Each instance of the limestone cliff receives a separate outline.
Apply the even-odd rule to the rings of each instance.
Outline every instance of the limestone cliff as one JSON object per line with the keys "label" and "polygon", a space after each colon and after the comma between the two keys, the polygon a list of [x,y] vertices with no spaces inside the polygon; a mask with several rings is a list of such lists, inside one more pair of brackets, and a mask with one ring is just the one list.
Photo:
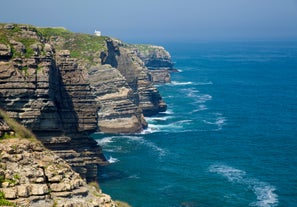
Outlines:
{"label": "limestone cliff", "polygon": [[6,110],[12,118],[14,118],[35,132],[40,140],[50,149],[54,150],[57,154],[71,164],[73,168],[89,181],[97,180],[97,170],[98,164],[103,164],[107,163],[102,153],[101,148],[93,139],[88,136],[88,133],[97,130],[97,118],[96,114],[99,107],[99,103],[95,99],[90,86],[85,80],[83,70],[78,64],[76,59],[70,57],[70,52],[66,50],[56,50],[53,45],[48,42],[43,34],[34,27],[26,25],[3,25],[0,31],[1,39],[0,48],[2,48],[0,58],[0,107]]}
{"label": "limestone cliff", "polygon": [[123,76],[118,70],[114,68],[109,65],[98,65],[89,68],[88,73],[91,84],[94,92],[96,96],[96,100],[100,102],[101,106],[98,112],[98,122],[99,130],[110,133],[123,133],[140,132],[143,128],[147,126],[143,116],[142,111],[139,106],[135,102],[135,95],[132,89],[128,85],[126,80]]}
{"label": "limestone cliff", "polygon": [[161,69],[173,69],[174,64],[173,63],[171,59],[171,57],[168,51],[166,51],[164,47],[160,46],[141,44],[127,44],[127,46],[135,51],[137,55],[144,63],[150,70]]}
{"label": "limestone cliff", "polygon": [[125,47],[132,51],[142,60],[145,65],[149,70],[149,73],[150,79],[153,83],[158,84],[168,83],[171,81],[170,78],[170,72],[176,72],[176,71],[173,67],[174,65],[171,59],[169,52],[164,49],[164,47],[152,45],[144,44],[125,44]]}
{"label": "limestone cliff", "polygon": [[157,89],[153,86],[148,68],[133,50],[128,49],[122,42],[106,37],[98,37],[93,35],[73,33],[63,28],[39,28],[28,25],[6,24],[0,24],[0,107],[8,111],[10,117],[14,118],[32,130],[47,148],[51,149],[70,164],[74,170],[89,181],[97,180],[97,171],[98,165],[108,164],[100,147],[88,134],[98,131],[113,133],[130,133],[139,132],[147,126],[143,115],[153,115],[166,109],[166,105],[163,101]]}
{"label": "limestone cliff", "polygon": [[145,116],[149,116],[154,115],[160,112],[166,111],[167,107],[155,86],[154,86],[152,81],[151,81],[148,68],[144,65],[143,61],[138,57],[134,51],[127,48],[125,44],[118,40],[111,39],[107,41],[107,48],[109,49],[101,54],[102,63],[103,65],[108,64],[118,69],[121,73],[126,79],[129,85],[132,89],[134,93],[134,103],[140,106]]}

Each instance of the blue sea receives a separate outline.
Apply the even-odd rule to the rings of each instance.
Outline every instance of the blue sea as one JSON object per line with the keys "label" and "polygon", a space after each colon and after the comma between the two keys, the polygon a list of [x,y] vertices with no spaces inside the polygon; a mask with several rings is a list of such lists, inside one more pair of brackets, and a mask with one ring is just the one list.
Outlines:
{"label": "blue sea", "polygon": [[100,186],[104,192],[111,195],[113,199],[125,201],[134,207],[242,207],[246,206],[267,207],[280,206],[284,207],[297,206],[297,42],[238,42],[210,43],[175,43],[163,45],[171,54],[179,73],[172,73],[172,83],[157,86],[168,106],[168,111],[147,119],[150,127],[141,134],[120,135],[95,134],[94,137],[101,146],[111,164],[101,168],[99,176]]}

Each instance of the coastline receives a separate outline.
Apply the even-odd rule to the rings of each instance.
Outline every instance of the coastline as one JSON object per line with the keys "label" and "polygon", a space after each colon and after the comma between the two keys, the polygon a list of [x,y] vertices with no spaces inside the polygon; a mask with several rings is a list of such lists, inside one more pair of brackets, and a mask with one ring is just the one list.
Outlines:
{"label": "coastline", "polygon": [[[102,152],[102,148],[88,135],[97,131],[108,133],[133,133],[141,131],[148,126],[143,115],[154,115],[166,110],[167,106],[158,91],[153,84],[150,71],[136,53],[120,41],[105,37],[99,37],[91,35],[73,33],[63,28],[40,28],[29,25],[11,24],[0,24],[1,37],[0,50],[0,64],[1,72],[0,76],[1,108],[7,111],[8,115],[34,132],[39,140],[48,148],[67,161],[75,172],[79,173],[86,182],[97,182],[98,168],[108,163]],[[161,47],[147,46],[155,49],[148,53],[162,54],[159,61],[170,63],[170,54]],[[166,82],[171,80],[167,75]],[[154,73],[155,77],[161,75]],[[161,66],[158,71],[163,71]]]}

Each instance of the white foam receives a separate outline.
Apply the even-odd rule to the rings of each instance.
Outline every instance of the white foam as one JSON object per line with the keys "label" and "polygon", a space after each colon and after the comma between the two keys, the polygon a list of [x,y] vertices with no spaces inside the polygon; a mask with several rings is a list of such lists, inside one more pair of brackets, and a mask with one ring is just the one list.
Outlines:
{"label": "white foam", "polygon": [[[155,151],[160,155],[158,156],[163,156],[165,155],[167,151],[157,146],[157,145],[150,141],[145,140],[142,136],[136,136],[122,135],[124,136],[119,136],[113,137],[111,138],[115,138],[119,140],[123,140],[123,139],[128,141],[128,143],[131,142],[136,142],[143,145],[148,147]],[[110,157],[110,159],[108,159],[108,161],[113,163],[119,161],[115,158]],[[115,146],[112,148],[116,149],[117,147]]]}
{"label": "white foam", "polygon": [[257,201],[250,204],[251,206],[266,207],[276,206],[278,203],[278,195],[273,192],[276,191],[276,188],[264,182],[261,182],[256,180],[255,183],[251,183],[253,184],[253,190],[257,198]]}
{"label": "white foam", "polygon": [[173,81],[167,85],[173,86],[177,86],[190,85],[197,85],[195,86],[202,85],[213,85],[213,82],[212,81],[202,82],[192,82],[190,81],[186,82]]}
{"label": "white foam", "polygon": [[191,112],[191,113],[195,113],[201,111],[207,110],[208,109],[206,105],[202,104],[201,104],[197,106],[199,107]]}
{"label": "white foam", "polygon": [[186,93],[187,97],[193,98],[196,98],[200,96],[196,94],[199,93],[199,90],[193,89],[194,88],[190,88],[188,89],[184,89],[185,92],[186,90],[187,95]]}
{"label": "white foam", "polygon": [[207,81],[209,82],[197,82],[193,85],[213,85],[213,82],[211,81]]}
{"label": "white foam", "polygon": [[202,95],[197,95],[197,98],[196,103],[204,103],[212,99],[212,96],[208,94],[200,94]]}
{"label": "white foam", "polygon": [[132,175],[127,178],[131,179],[139,179],[140,177],[139,176],[135,174],[136,175]]}
{"label": "white foam", "polygon": [[159,114],[165,114],[170,115],[174,114],[174,111],[173,111],[169,109],[164,112],[160,112]]}
{"label": "white foam", "polygon": [[247,173],[243,171],[229,166],[223,165],[213,165],[209,167],[209,171],[215,173],[222,175],[222,176],[227,178],[230,182],[237,182],[241,181],[246,174]]}
{"label": "white foam", "polygon": [[158,121],[165,121],[171,118],[174,118],[171,116],[164,116],[160,117],[147,117],[145,118],[148,123],[150,123]]}
{"label": "white foam", "polygon": [[114,158],[111,156],[106,160],[110,163],[114,163],[119,162],[119,159],[115,158]]}
{"label": "white foam", "polygon": [[229,166],[225,165],[211,165],[209,168],[209,172],[215,173],[220,175],[226,178],[229,182],[236,183],[244,185],[256,195],[257,201],[252,202],[251,201],[250,206],[264,207],[272,207],[277,206],[278,202],[278,196],[275,192],[276,188],[268,183],[260,181],[257,179],[252,178],[248,177],[246,172],[242,170]]}
{"label": "white foam", "polygon": [[144,140],[143,137],[139,136],[132,136],[125,135],[118,137],[122,139],[127,139],[133,141],[137,141],[140,142],[138,141],[142,142]]}
{"label": "white foam", "polygon": [[114,142],[111,140],[115,137],[106,137],[102,139],[96,139],[96,143],[97,141],[98,145],[103,146],[109,145],[107,144]]}
{"label": "white foam", "polygon": [[217,116],[215,120],[213,121],[203,120],[204,123],[211,125],[216,125],[217,127],[216,131],[217,130],[221,130],[225,124],[226,122],[226,118],[221,115],[220,113],[216,113],[215,115]]}
{"label": "white foam", "polygon": [[169,85],[175,86],[180,85],[190,85],[194,83],[190,82],[184,82],[172,81]]}
{"label": "white foam", "polygon": [[154,143],[149,141],[145,141],[144,144],[152,149],[157,152],[158,152],[159,156],[162,157],[166,155],[167,153],[167,151],[159,147],[155,144]]}
{"label": "white foam", "polygon": [[185,129],[185,127],[193,122],[193,120],[180,120],[176,121],[166,124],[163,122],[154,122],[152,121],[148,122],[148,128],[142,131],[141,134],[148,134],[162,132],[174,132],[178,133],[179,132],[191,131],[194,129],[189,130]]}

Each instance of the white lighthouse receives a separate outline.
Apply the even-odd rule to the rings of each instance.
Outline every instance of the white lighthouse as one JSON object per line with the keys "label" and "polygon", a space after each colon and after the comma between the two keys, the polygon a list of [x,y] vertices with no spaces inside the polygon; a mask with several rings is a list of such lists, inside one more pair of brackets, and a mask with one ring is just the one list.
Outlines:
{"label": "white lighthouse", "polygon": [[95,30],[94,34],[97,36],[101,36],[101,31],[99,31]]}

